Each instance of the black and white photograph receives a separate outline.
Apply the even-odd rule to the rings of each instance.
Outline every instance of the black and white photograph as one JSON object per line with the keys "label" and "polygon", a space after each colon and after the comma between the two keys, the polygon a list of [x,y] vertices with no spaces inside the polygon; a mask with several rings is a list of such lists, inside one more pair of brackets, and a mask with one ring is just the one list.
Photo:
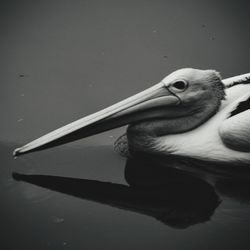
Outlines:
{"label": "black and white photograph", "polygon": [[250,66],[249,59],[250,37],[250,2],[245,0],[232,1],[198,0],[136,0],[132,1],[118,0],[0,0],[0,7],[0,96],[1,121],[0,126],[0,154],[1,158],[0,179],[0,229],[1,233],[0,250],[167,250],[250,250]]}

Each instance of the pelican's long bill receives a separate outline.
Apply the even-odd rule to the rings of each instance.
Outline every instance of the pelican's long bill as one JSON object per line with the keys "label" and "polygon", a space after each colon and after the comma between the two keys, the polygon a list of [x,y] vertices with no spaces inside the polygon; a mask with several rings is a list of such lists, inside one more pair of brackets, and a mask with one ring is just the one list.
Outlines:
{"label": "pelican's long bill", "polygon": [[177,96],[173,95],[168,89],[163,82],[161,82],[141,92],[126,99],[100,111],[82,118],[49,133],[27,144],[20,148],[17,148],[12,155],[16,156],[30,152],[36,151],[53,147],[106,131],[115,128],[138,121],[160,117],[164,116],[164,117],[168,116],[168,112],[172,113],[170,109],[167,108],[178,105],[180,101]]}

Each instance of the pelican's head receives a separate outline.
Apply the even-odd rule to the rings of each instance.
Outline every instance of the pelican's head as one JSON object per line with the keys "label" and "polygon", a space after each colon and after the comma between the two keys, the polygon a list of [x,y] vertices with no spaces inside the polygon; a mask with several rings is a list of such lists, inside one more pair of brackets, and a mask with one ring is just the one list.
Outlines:
{"label": "pelican's head", "polygon": [[221,76],[217,71],[213,70],[204,70],[189,68],[185,68],[176,71],[165,77],[162,81],[169,90],[180,98],[182,104],[193,105],[197,103],[201,103],[209,101],[215,101],[219,102],[225,98],[224,86],[221,80]]}
{"label": "pelican's head", "polygon": [[[203,122],[211,116],[218,108],[222,99],[224,99],[224,88],[219,74],[213,70],[202,70],[188,68],[175,71],[157,84],[137,94],[111,106],[100,111],[71,123],[33,141],[14,151],[15,156],[33,151],[41,150],[93,135],[111,129],[125,125],[160,119],[165,121],[178,119],[189,116],[190,118],[194,117],[200,121],[196,124]],[[175,132],[179,132],[177,127]]]}

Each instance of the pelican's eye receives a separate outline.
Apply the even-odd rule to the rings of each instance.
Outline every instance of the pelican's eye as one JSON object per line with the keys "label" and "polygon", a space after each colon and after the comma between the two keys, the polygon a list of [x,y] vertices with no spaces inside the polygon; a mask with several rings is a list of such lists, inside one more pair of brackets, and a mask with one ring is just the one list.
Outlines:
{"label": "pelican's eye", "polygon": [[186,90],[188,86],[188,82],[184,80],[180,80],[178,81],[177,81],[171,84],[171,87],[177,90],[178,91],[182,91]]}

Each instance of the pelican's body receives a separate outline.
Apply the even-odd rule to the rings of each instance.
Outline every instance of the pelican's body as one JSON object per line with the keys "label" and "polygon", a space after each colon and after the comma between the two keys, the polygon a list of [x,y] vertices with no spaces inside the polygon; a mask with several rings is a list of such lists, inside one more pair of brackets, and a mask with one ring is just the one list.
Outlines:
{"label": "pelican's body", "polygon": [[109,129],[129,124],[127,134],[129,151],[134,154],[141,151],[148,153],[154,153],[164,155],[182,156],[195,159],[212,162],[228,163],[236,165],[250,165],[250,74],[243,75],[222,80],[218,72],[211,70],[187,69],[176,70],[165,78],[161,82],[142,92],[126,99],[105,109],[83,118],[56,130],[22,147],[15,150],[14,154],[18,155],[55,146],[102,132]]}
{"label": "pelican's body", "polygon": [[[163,153],[178,156],[183,156],[205,161],[210,161],[242,165],[250,164],[250,105],[249,109],[234,116],[230,117],[231,112],[233,112],[240,102],[250,98],[250,84],[240,84],[226,89],[226,98],[222,103],[217,113],[204,123],[192,130],[182,133],[163,136],[156,139],[157,149]],[[227,137],[233,138],[231,142],[226,143]]]}

